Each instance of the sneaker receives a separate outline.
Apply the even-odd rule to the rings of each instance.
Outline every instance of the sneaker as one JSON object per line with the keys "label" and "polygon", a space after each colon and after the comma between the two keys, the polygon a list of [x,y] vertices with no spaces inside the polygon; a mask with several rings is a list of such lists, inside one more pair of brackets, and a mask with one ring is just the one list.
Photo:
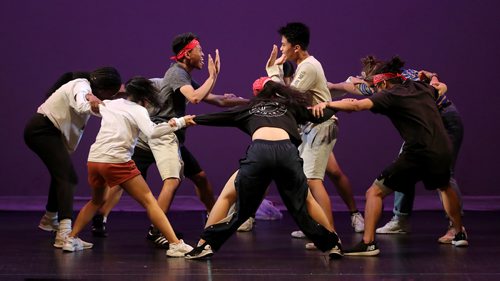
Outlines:
{"label": "sneaker", "polygon": [[85,249],[89,249],[93,247],[93,243],[86,242],[77,237],[73,237],[67,236],[62,247],[63,251],[68,252],[80,251]]}
{"label": "sneaker", "polygon": [[[447,231],[444,235],[439,238],[438,237],[438,242],[442,244],[451,244],[457,233],[453,227],[449,226],[448,230]],[[465,229],[466,228],[462,227],[462,231],[466,234]]]}
{"label": "sneaker", "polygon": [[57,232],[58,228],[59,228],[59,224],[57,215],[53,217],[50,217],[46,215],[48,214],[44,214],[39,223],[38,228],[39,228],[45,231],[56,232]]}
{"label": "sneaker", "polygon": [[301,239],[305,239],[306,237],[304,233],[302,231],[298,230],[299,231],[293,231],[291,234],[292,237],[294,238]]}
{"label": "sneaker", "polygon": [[317,250],[317,248],[315,244],[311,242],[305,244],[305,249],[308,250]]}
{"label": "sneaker", "polygon": [[169,243],[168,241],[160,231],[152,226],[150,226],[148,233],[146,237],[146,238],[154,243],[156,247],[163,249],[169,249]]}
{"label": "sneaker", "polygon": [[237,230],[237,231],[242,232],[248,232],[252,230],[253,228],[253,224],[255,223],[255,219],[252,217],[250,217],[241,225],[240,226]]}
{"label": "sneaker", "polygon": [[103,215],[99,214],[97,214],[93,217],[92,222],[91,231],[94,237],[107,237],[108,235],[106,228],[106,223]]}
{"label": "sneaker", "polygon": [[368,244],[366,244],[362,241],[356,245],[352,248],[344,251],[345,256],[375,256],[379,254],[380,252],[379,248],[377,246],[375,241],[372,242]]}
{"label": "sneaker", "polygon": [[330,259],[332,259],[334,260],[342,258],[344,255],[340,241],[338,241],[340,242],[336,245],[331,249],[330,248],[329,255]]}
{"label": "sneaker", "polygon": [[399,217],[395,215],[391,220],[382,227],[376,229],[376,233],[381,234],[405,234],[409,232],[409,226],[406,218]]}
{"label": "sneaker", "polygon": [[205,243],[199,246],[198,246],[191,251],[185,254],[185,258],[188,259],[201,259],[211,257],[213,254],[213,252],[210,245],[206,242]]}
{"label": "sneaker", "polygon": [[351,225],[354,229],[355,232],[358,233],[364,232],[364,219],[361,213],[360,212],[356,212],[356,213],[351,214]]}
{"label": "sneaker", "polygon": [[461,231],[457,233],[452,241],[452,245],[456,246],[457,247],[466,247],[469,245],[467,239],[467,235],[465,231]]}
{"label": "sneaker", "polygon": [[166,252],[166,255],[169,257],[184,257],[185,255],[193,250],[193,249],[194,248],[187,244],[181,239],[180,242],[176,243],[171,243],[169,244],[169,248]]}
{"label": "sneaker", "polygon": [[64,244],[66,237],[68,237],[68,236],[71,231],[71,229],[59,229],[56,234],[55,240],[53,246],[56,248],[62,248]]}

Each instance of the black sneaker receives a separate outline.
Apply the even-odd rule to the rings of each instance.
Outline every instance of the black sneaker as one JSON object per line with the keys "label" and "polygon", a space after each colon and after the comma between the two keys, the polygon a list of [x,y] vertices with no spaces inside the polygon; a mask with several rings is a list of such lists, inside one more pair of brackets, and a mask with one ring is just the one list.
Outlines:
{"label": "black sneaker", "polygon": [[340,243],[340,242],[336,245],[331,249],[330,248],[329,255],[330,259],[334,260],[342,258],[344,255],[343,250],[342,252],[342,247]]}
{"label": "black sneaker", "polygon": [[465,231],[462,231],[457,233],[452,241],[452,245],[456,246],[457,247],[466,247],[469,245],[467,239],[467,235]]}
{"label": "black sneaker", "polygon": [[362,240],[361,242],[354,246],[353,248],[345,250],[344,253],[347,256],[375,256],[379,254],[380,252],[379,248],[377,246],[375,241],[368,243],[370,244],[365,244]]}
{"label": "black sneaker", "polygon": [[213,252],[210,245],[206,242],[205,243],[201,245],[196,247],[191,251],[185,254],[185,258],[188,259],[202,259],[210,257],[213,255]]}
{"label": "black sneaker", "polygon": [[100,214],[97,214],[93,217],[92,222],[91,231],[94,237],[107,237],[108,235],[106,228],[106,222],[104,222],[104,216]]}
{"label": "black sneaker", "polygon": [[152,226],[150,226],[149,229],[148,233],[146,237],[146,238],[154,243],[156,247],[163,249],[169,249],[169,243],[168,241],[163,235],[160,231]]}

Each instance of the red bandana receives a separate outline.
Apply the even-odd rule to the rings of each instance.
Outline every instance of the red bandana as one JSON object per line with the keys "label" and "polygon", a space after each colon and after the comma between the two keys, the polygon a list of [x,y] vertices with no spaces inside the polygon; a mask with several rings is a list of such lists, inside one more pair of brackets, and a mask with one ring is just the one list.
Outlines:
{"label": "red bandana", "polygon": [[258,94],[263,88],[265,84],[266,83],[272,79],[269,77],[259,77],[253,84],[253,92],[254,96],[257,96]]}
{"label": "red bandana", "polygon": [[169,58],[172,60],[179,60],[183,58],[186,54],[188,52],[195,48],[198,44],[199,46],[199,41],[196,39],[191,40],[186,46],[177,53],[178,54]]}
{"label": "red bandana", "polygon": [[396,73],[381,73],[383,74],[379,74],[372,76],[374,86],[381,82],[394,78],[400,77],[401,78],[404,80],[406,80],[406,78],[399,73],[395,74]]}

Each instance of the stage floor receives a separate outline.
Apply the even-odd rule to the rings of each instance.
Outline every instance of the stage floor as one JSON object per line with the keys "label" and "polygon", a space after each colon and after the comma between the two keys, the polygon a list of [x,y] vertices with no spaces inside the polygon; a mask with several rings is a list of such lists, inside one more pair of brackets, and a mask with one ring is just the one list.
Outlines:
{"label": "stage floor", "polygon": [[[113,212],[108,222],[109,238],[93,238],[87,228],[80,237],[95,244],[93,249],[74,253],[66,253],[52,247],[53,235],[36,228],[43,212],[21,212],[1,211],[0,216],[1,232],[0,280],[239,280],[424,280],[500,280],[500,243],[495,242],[500,233],[500,211],[466,212],[465,223],[469,236],[470,248],[455,248],[449,245],[441,245],[435,240],[445,232],[446,224],[442,211],[417,211],[412,218],[412,233],[404,235],[378,235],[377,240],[382,253],[377,257],[347,257],[333,262],[324,253],[304,249],[305,240],[292,239],[288,233],[297,229],[287,212],[283,219],[275,221],[258,221],[252,232],[235,234],[210,260],[194,261],[181,258],[166,258],[164,250],[156,249],[145,237],[149,224],[145,212]],[[177,211],[168,215],[175,229],[183,233],[185,241],[193,246],[203,226],[205,213],[198,211]],[[361,240],[361,234],[355,234],[350,226],[349,212],[335,212],[336,226],[345,248]],[[390,219],[391,213],[385,211],[381,224]]]}

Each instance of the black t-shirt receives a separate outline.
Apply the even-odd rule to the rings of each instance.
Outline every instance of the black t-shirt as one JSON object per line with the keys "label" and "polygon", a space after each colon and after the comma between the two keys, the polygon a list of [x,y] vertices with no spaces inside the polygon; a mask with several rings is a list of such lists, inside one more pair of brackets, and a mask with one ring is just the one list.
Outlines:
{"label": "black t-shirt", "polygon": [[394,86],[393,88],[379,92],[370,97],[374,105],[371,109],[372,112],[387,115],[398,131],[405,142],[402,153],[413,154],[419,157],[448,157],[451,153],[449,140],[435,102],[434,97],[436,89],[431,86],[421,82],[406,80],[403,84]]}
{"label": "black t-shirt", "polygon": [[302,124],[309,121],[316,123],[324,122],[329,119],[334,115],[335,111],[327,108],[324,111],[324,116],[321,118],[315,118],[307,107],[287,105],[276,100],[277,101],[263,101],[252,106],[248,105],[243,106],[230,110],[217,113],[199,115],[194,118],[195,123],[202,125],[232,127],[236,127],[251,136],[256,130],[262,127],[274,127],[283,129],[289,134],[291,142],[298,146],[302,142],[298,130],[298,124]]}

